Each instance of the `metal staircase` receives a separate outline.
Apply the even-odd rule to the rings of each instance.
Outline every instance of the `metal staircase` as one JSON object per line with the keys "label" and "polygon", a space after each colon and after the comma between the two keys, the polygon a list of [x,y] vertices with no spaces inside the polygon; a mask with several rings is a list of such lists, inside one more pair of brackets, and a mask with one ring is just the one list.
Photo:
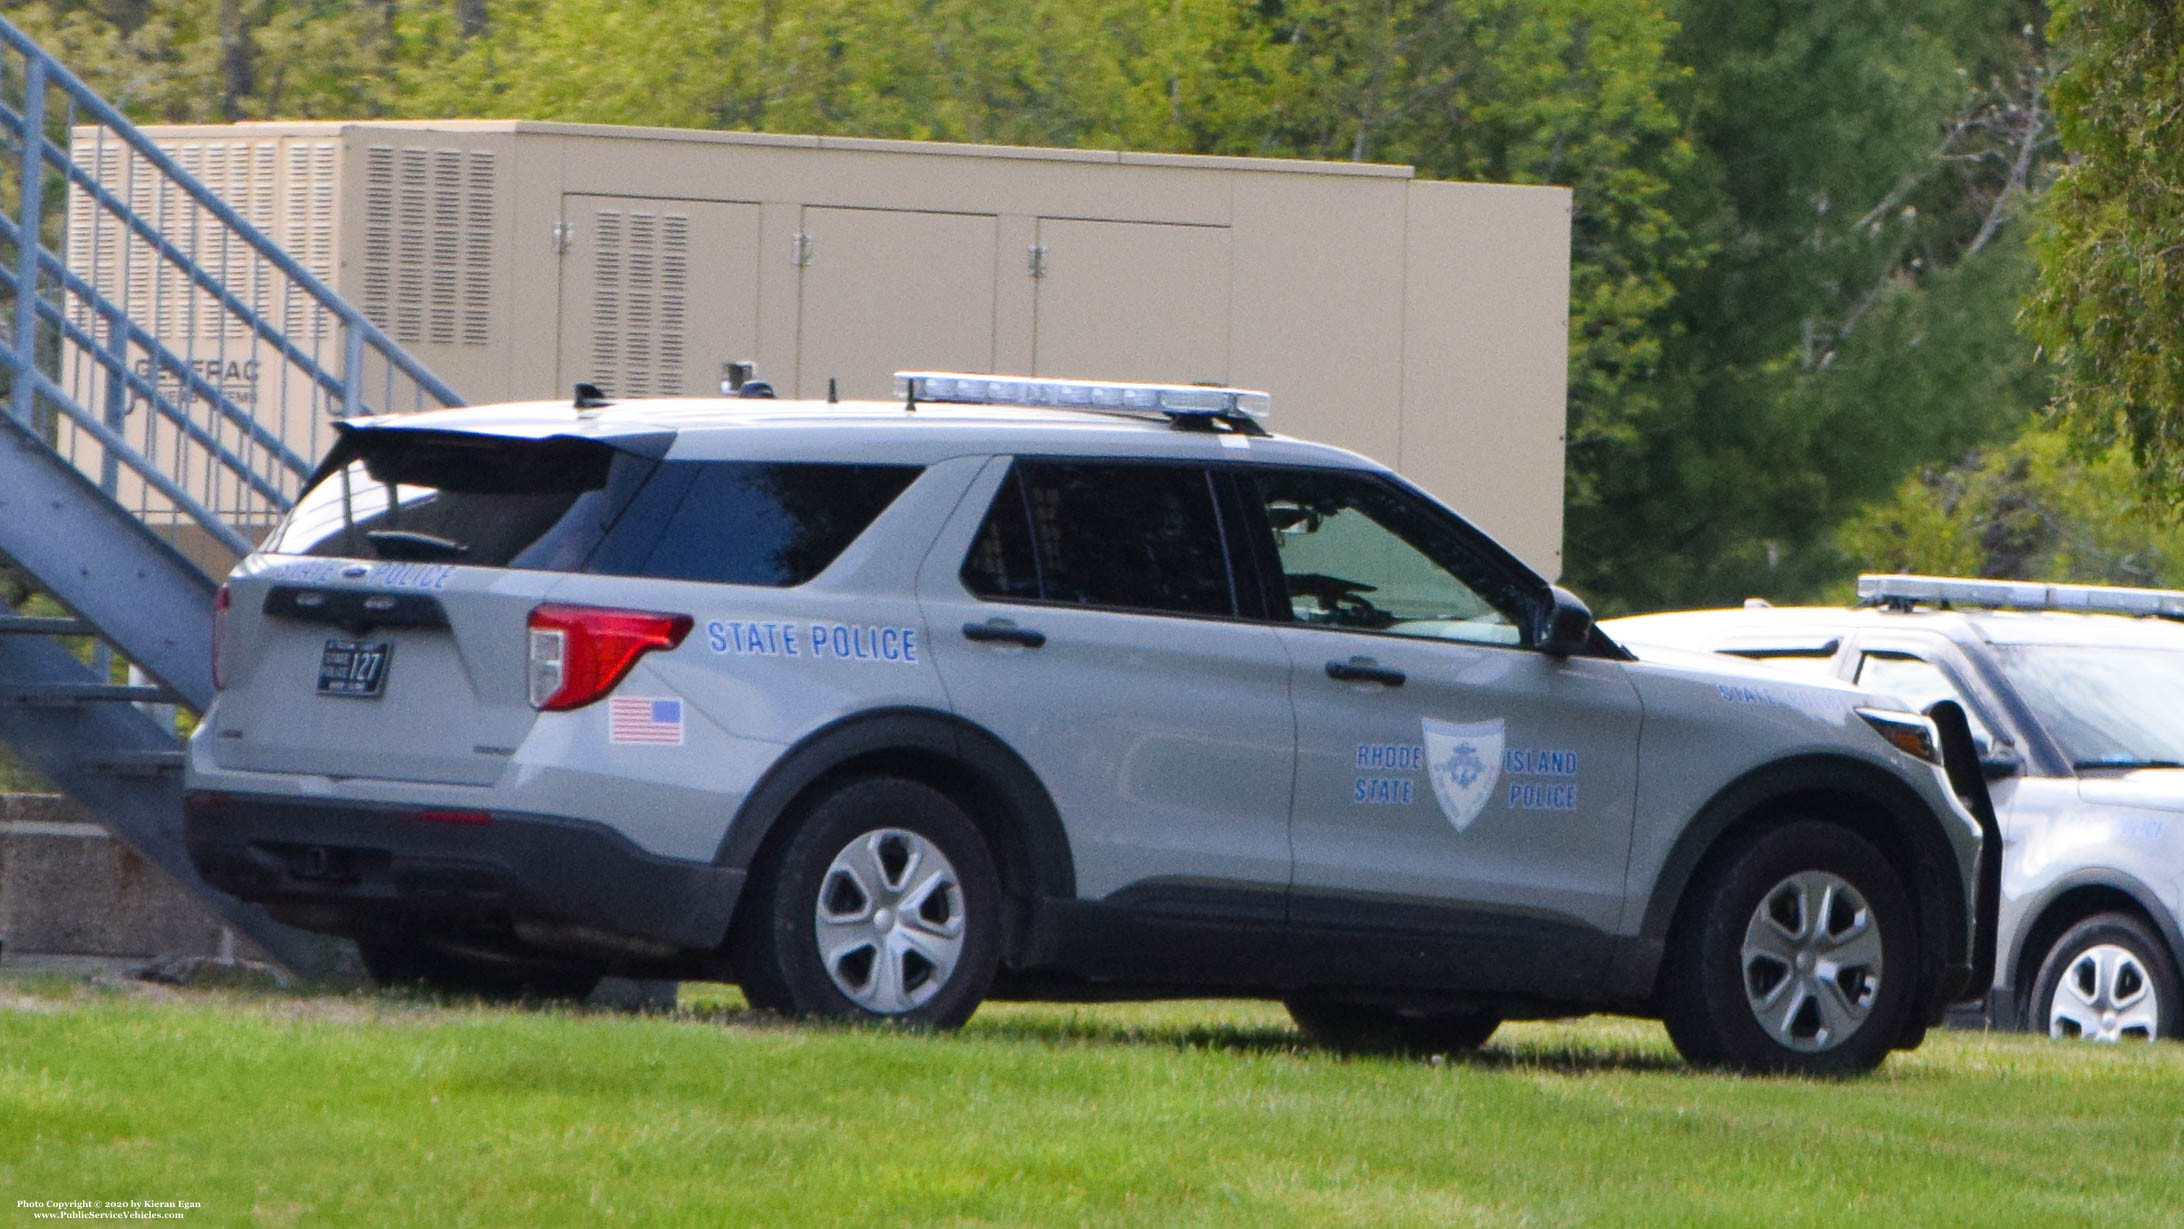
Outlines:
{"label": "metal staircase", "polygon": [[3,18],[0,25],[0,329],[0,552],[68,614],[57,618],[0,607],[0,739],[141,854],[198,892],[228,921],[298,972],[313,972],[328,958],[324,944],[202,884],[183,850],[176,707],[199,714],[213,697],[208,635],[217,579],[288,507],[339,417],[461,404],[456,395],[362,315]]}

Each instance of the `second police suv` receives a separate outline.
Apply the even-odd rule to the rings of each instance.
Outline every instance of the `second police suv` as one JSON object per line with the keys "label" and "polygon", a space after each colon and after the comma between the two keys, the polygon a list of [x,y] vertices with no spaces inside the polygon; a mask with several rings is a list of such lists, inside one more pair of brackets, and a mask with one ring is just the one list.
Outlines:
{"label": "second police suv", "polygon": [[284,524],[229,577],[215,622],[217,697],[190,744],[188,845],[206,879],[296,925],[355,938],[374,976],[488,994],[581,994],[603,974],[734,978],[758,1008],[953,1027],[987,997],[1269,996],[1331,1045],[1478,1046],[1502,1020],[1609,1011],[1660,1017],[1691,1060],[1755,1071],[1867,1070],[1988,980],[1992,943],[1978,772],[1945,776],[1939,745],[1962,717],[1888,710],[1857,690],[1698,654],[1636,659],[1597,630],[1582,604],[1384,467],[1334,448],[1266,434],[1262,392],[904,372],[895,401],[839,404],[725,398],[499,405],[350,423]]}

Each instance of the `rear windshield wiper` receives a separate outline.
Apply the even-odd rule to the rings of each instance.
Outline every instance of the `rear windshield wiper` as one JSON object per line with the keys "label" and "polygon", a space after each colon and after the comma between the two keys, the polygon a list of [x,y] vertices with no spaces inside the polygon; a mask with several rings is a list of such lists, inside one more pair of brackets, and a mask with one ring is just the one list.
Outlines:
{"label": "rear windshield wiper", "polygon": [[434,535],[415,531],[386,529],[366,532],[365,536],[380,559],[402,561],[429,561],[458,560],[468,557],[472,551],[469,545]]}
{"label": "rear windshield wiper", "polygon": [[2172,760],[2139,758],[2128,756],[2112,756],[2076,761],[2072,766],[2074,771],[2102,770],[2123,771],[2145,769],[2171,769],[2184,768],[2184,762]]}

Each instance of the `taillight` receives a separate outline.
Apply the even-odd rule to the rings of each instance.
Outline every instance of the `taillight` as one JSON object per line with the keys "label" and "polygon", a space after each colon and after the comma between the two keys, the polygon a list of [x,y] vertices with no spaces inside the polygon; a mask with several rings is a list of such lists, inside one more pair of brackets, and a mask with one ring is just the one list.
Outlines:
{"label": "taillight", "polygon": [[222,649],[231,602],[230,588],[224,584],[217,591],[212,608],[210,658],[212,682],[215,690],[224,690],[226,685],[223,668]]}
{"label": "taillight", "polygon": [[528,684],[530,704],[544,711],[560,711],[581,707],[602,698],[620,682],[641,655],[654,649],[673,649],[681,644],[693,625],[692,616],[547,603],[534,609],[529,616]]}

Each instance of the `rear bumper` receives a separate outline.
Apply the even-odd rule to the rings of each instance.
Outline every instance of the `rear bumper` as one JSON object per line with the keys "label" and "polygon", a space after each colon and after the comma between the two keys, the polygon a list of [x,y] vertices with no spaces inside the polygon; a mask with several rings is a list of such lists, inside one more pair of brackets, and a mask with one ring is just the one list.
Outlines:
{"label": "rear bumper", "polygon": [[349,935],[396,926],[431,926],[505,935],[523,944],[646,957],[713,949],[721,943],[746,876],[742,870],[651,855],[600,824],[552,817],[498,813],[438,813],[464,822],[423,820],[420,808],[321,802],[198,791],[185,795],[186,838],[191,859],[209,884],[307,928]]}

